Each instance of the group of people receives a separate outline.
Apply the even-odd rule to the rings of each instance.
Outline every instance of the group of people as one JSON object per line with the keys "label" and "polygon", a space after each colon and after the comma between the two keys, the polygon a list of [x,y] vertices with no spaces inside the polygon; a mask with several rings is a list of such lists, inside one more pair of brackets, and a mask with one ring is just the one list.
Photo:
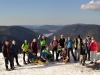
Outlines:
{"label": "group of people", "polygon": [[[85,62],[86,60],[91,61],[90,64],[96,64],[96,54],[98,51],[98,44],[93,37],[90,37],[88,36],[84,39],[81,38],[79,34],[78,37],[73,39],[72,41],[70,37],[64,38],[64,36],[62,35],[60,36],[60,40],[59,38],[58,40],[56,36],[54,36],[52,42],[51,40],[50,45],[47,45],[47,41],[44,35],[39,35],[38,40],[41,42],[39,43],[35,40],[37,39],[32,39],[34,40],[30,43],[29,44],[27,40],[24,40],[24,42],[21,47],[23,54],[23,62],[25,65],[31,63],[32,63],[36,60],[38,59],[36,58],[40,59],[41,62],[46,62],[48,60],[49,62],[53,62],[55,59],[58,63],[61,58],[64,63],[70,62],[70,51],[74,60],[74,62],[80,61],[80,64],[85,65]],[[19,50],[16,44],[16,42],[17,41],[13,40],[11,45],[10,45],[8,40],[7,39],[2,47],[2,50],[5,61],[6,70],[11,70],[8,67],[8,61],[10,62],[10,66],[13,71],[14,67],[14,57],[16,60],[17,66],[21,66],[18,61],[18,56]],[[37,55],[40,50],[40,56]],[[26,60],[25,56],[27,56],[28,59]],[[56,54],[56,58],[54,57],[55,55],[53,54]],[[40,48],[39,46],[40,43]],[[59,58],[60,56],[60,59]]]}

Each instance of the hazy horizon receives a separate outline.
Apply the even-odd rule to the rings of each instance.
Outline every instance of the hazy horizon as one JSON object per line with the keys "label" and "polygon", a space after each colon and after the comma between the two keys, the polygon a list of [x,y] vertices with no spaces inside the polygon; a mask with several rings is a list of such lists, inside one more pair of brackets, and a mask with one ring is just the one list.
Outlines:
{"label": "hazy horizon", "polygon": [[62,25],[75,24],[79,23],[86,24],[96,24],[100,25],[100,0],[79,0],[75,1],[71,0],[0,0],[0,25],[9,25],[7,26],[12,25]]}
{"label": "hazy horizon", "polygon": [[62,25],[60,24],[56,25],[58,24],[53,25],[55,24],[46,24],[42,25],[44,24],[38,25],[29,25],[31,24],[23,25],[18,24],[20,25],[0,25],[1,26],[42,26],[47,25],[56,26],[60,26],[73,25],[78,24],[82,25],[80,24],[89,25],[100,25],[100,24],[95,24],[89,23],[91,24],[79,23],[75,23],[73,24],[67,24],[63,25],[62,23]]}

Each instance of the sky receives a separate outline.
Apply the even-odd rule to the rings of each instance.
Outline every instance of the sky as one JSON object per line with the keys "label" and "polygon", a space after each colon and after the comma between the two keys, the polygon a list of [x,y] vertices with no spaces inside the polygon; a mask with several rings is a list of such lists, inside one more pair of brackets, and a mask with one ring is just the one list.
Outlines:
{"label": "sky", "polygon": [[99,24],[100,26],[100,0],[0,0],[0,25],[44,25],[48,24],[49,25],[61,25],[74,24],[78,23],[91,24]]}

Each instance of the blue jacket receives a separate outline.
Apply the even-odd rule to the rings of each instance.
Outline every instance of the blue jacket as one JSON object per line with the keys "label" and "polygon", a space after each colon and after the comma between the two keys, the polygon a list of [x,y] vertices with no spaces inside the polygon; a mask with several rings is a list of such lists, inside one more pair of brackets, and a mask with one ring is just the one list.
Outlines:
{"label": "blue jacket", "polygon": [[87,45],[89,51],[90,50],[89,45],[90,47],[91,40],[87,41]]}
{"label": "blue jacket", "polygon": [[19,53],[17,45],[15,44],[16,45],[13,44],[10,46],[13,57],[14,56],[18,55],[18,51]]}
{"label": "blue jacket", "polygon": [[73,46],[73,41],[72,40],[68,40],[68,41],[64,43],[67,44],[67,48],[72,48]]}

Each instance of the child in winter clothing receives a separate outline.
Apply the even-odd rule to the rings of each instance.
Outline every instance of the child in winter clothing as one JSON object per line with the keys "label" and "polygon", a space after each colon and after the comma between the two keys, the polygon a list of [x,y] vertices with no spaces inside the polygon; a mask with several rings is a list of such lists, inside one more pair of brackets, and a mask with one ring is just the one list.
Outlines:
{"label": "child in winter clothing", "polygon": [[60,53],[62,52],[62,45],[61,47],[59,42],[58,45],[57,57],[58,58]]}
{"label": "child in winter clothing", "polygon": [[52,45],[52,41],[51,43],[50,41],[49,50],[52,50],[53,49]]}
{"label": "child in winter clothing", "polygon": [[86,40],[83,40],[82,48],[80,52],[80,65],[81,63],[84,67],[85,64],[87,52],[87,47]]}
{"label": "child in winter clothing", "polygon": [[60,53],[62,61],[66,63],[67,63],[68,59],[69,59],[67,55],[67,52],[65,48],[63,48],[61,53]]}

